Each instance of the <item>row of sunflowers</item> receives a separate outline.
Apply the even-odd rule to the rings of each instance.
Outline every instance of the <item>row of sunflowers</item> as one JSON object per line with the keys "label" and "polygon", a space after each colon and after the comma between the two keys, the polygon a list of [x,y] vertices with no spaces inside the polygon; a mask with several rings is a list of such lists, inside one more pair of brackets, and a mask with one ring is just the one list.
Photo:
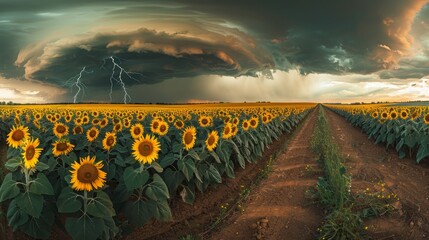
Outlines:
{"label": "row of sunflowers", "polygon": [[353,125],[362,129],[369,137],[374,139],[376,144],[381,143],[385,144],[387,148],[391,147],[395,148],[401,158],[403,158],[408,154],[410,158],[415,158],[418,164],[424,159],[429,156],[429,107],[425,106],[395,106],[384,104],[365,104],[363,105],[325,105],[345,118]]}
{"label": "row of sunflowers", "polygon": [[209,186],[222,183],[222,176],[233,178],[235,169],[257,160],[267,146],[284,133],[292,130],[315,104],[299,104],[232,105],[158,106],[145,107],[141,106],[97,105],[33,106],[2,107],[0,118],[0,140],[8,146],[5,167],[9,172],[5,177],[0,188],[0,202],[6,203],[8,224],[15,231],[19,230],[35,238],[49,239],[54,221],[58,219],[64,224],[66,232],[74,239],[109,239],[126,234],[132,229],[143,225],[152,219],[169,220],[172,216],[169,204],[172,198],[181,197],[183,201],[190,204],[194,203],[196,191],[205,192]]}

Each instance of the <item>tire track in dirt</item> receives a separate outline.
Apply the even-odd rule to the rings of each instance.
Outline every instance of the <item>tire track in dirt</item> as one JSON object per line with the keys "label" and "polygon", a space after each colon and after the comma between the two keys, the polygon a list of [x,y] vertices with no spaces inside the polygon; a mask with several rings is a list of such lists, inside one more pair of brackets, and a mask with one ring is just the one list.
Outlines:
{"label": "tire track in dirt", "polygon": [[361,192],[368,187],[374,186],[374,182],[381,181],[386,182],[387,189],[392,191],[399,196],[399,201],[393,205],[398,209],[393,214],[369,220],[365,222],[371,236],[375,239],[393,240],[396,239],[429,239],[429,165],[425,163],[417,165],[413,159],[408,158],[400,159],[395,151],[391,149],[386,152],[385,145],[376,145],[372,139],[368,139],[368,136],[359,129],[353,126],[342,117],[332,111],[325,108],[328,121],[334,141],[339,145],[341,153],[346,161],[347,170],[352,176],[352,192]]}
{"label": "tire track in dirt", "polygon": [[[315,187],[319,175],[322,174],[316,161],[316,156],[310,151],[310,139],[315,127],[318,113],[317,108],[310,113],[308,118],[289,143],[286,151],[279,155],[277,159],[273,165],[273,169],[266,180],[264,180],[256,190],[253,190],[244,206],[246,211],[242,214],[237,214],[230,219],[230,224],[211,238],[216,240],[223,239],[225,240],[236,239],[313,239],[316,234],[316,229],[320,226],[324,216],[322,208],[310,204],[310,202],[305,196],[305,192],[311,187]],[[258,232],[256,223],[265,217],[267,224],[259,238],[254,235]],[[313,172],[305,170],[309,167],[318,170]]]}

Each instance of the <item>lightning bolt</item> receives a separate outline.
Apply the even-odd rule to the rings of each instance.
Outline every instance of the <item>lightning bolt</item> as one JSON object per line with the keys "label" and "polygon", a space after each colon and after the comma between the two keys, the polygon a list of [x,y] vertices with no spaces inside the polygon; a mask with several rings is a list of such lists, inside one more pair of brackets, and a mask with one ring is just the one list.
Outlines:
{"label": "lightning bolt", "polygon": [[[122,67],[118,64],[121,64],[120,59],[118,59],[113,56],[111,56],[107,59],[110,59],[113,65],[112,70],[112,72],[109,81],[110,79],[110,90],[109,95],[111,102],[112,100],[113,85],[114,81],[121,87],[124,93],[123,101],[125,105],[127,102],[127,100],[131,101],[131,97],[128,93],[126,86],[123,80],[123,76],[138,82],[140,82],[139,80],[132,76],[132,75],[136,75],[143,76],[144,78],[144,74],[127,71]],[[118,69],[118,73],[117,74],[116,69]],[[104,68],[104,62],[102,68]],[[106,58],[104,61],[105,62]]]}
{"label": "lightning bolt", "polygon": [[86,87],[82,82],[81,80],[83,72],[84,73],[92,73],[92,71],[86,71],[86,67],[87,66],[83,67],[79,74],[67,80],[65,84],[63,85],[67,86],[71,86],[71,87],[73,91],[73,87],[75,87],[78,89],[76,93],[73,98],[73,103],[76,103],[78,95],[82,90],[82,97],[85,96],[85,87]]}

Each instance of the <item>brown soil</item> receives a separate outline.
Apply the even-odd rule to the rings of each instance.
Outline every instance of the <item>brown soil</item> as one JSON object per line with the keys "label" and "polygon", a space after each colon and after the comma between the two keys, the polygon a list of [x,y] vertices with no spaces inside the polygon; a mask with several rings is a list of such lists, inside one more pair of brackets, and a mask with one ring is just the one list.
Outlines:
{"label": "brown soil", "polygon": [[242,215],[238,213],[232,217],[227,226],[218,233],[213,235],[212,239],[222,239],[226,240],[237,239],[314,239],[316,234],[316,229],[320,226],[324,216],[322,208],[309,204],[310,200],[306,198],[305,192],[316,185],[318,177],[322,174],[316,161],[316,156],[311,152],[309,144],[316,123],[318,110],[314,110],[310,115],[303,125],[296,133],[293,137],[286,151],[279,156],[273,166],[273,171],[269,175],[267,179],[263,181],[257,189],[250,194],[248,201],[244,205],[245,211]]}
{"label": "brown soil", "polygon": [[[213,229],[211,231],[207,231],[208,226],[220,215],[221,206],[227,203],[232,205],[239,197],[241,186],[249,187],[254,180],[266,165],[271,156],[276,155],[283,149],[291,134],[284,134],[268,148],[264,152],[262,157],[255,163],[248,163],[244,169],[236,168],[234,179],[227,178],[223,178],[223,182],[215,188],[210,188],[207,192],[203,193],[197,192],[195,201],[193,205],[186,204],[180,198],[175,198],[170,205],[172,210],[173,220],[169,222],[164,222],[152,221],[123,238],[126,240],[143,239],[177,239],[182,236],[190,235],[199,236],[205,238],[212,233]],[[300,175],[305,166],[302,161],[298,160],[293,164],[284,167],[294,168],[289,171],[286,169],[280,172],[276,171],[274,174],[281,178],[280,174],[288,174],[293,171]],[[304,187],[301,182],[285,182],[279,181],[277,186],[279,187],[283,184],[293,184],[284,188],[293,188],[294,190],[289,192],[285,190],[285,197],[292,197]],[[284,215],[293,222],[293,215],[288,215]],[[280,195],[271,197],[279,202]],[[314,123],[314,111],[310,115],[312,116],[310,121]],[[307,162],[314,164],[314,157],[312,160]],[[300,209],[293,211],[300,214]],[[307,184],[315,186],[313,182]],[[318,219],[316,225],[320,223]],[[288,208],[289,213],[292,210]],[[282,154],[281,158],[285,158]],[[285,208],[288,206],[280,206]],[[201,236],[204,231],[206,233]],[[252,222],[256,223],[256,220]]]}
{"label": "brown soil", "polygon": [[425,163],[417,165],[413,159],[400,159],[397,153],[392,149],[386,150],[385,146],[378,145],[359,129],[352,126],[342,117],[329,110],[325,110],[333,138],[339,146],[343,156],[346,160],[345,164],[348,168],[348,173],[352,174],[352,192],[362,192],[364,189],[373,187],[377,181],[381,181],[385,183],[388,190],[394,192],[399,197],[399,201],[393,204],[398,210],[389,215],[377,218],[366,221],[365,224],[371,237],[378,239],[392,240],[397,239],[429,239],[429,164]]}

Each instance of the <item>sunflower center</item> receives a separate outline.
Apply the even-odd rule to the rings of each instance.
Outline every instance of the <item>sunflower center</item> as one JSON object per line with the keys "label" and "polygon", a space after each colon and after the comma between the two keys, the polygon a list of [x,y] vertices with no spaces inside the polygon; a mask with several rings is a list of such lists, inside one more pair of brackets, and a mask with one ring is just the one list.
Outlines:
{"label": "sunflower center", "polygon": [[21,130],[17,130],[15,131],[14,131],[12,135],[12,139],[16,141],[21,141],[24,137],[24,132]]}
{"label": "sunflower center", "polygon": [[166,130],[166,126],[165,125],[161,125],[160,128],[160,132],[165,132]]}
{"label": "sunflower center", "polygon": [[78,134],[82,133],[83,129],[82,131],[82,128],[78,127],[75,129],[76,134]]}
{"label": "sunflower center", "polygon": [[145,156],[145,157],[150,155],[151,153],[152,155],[153,149],[153,145],[149,142],[143,141],[145,142],[140,143],[138,147],[138,152],[139,150],[140,155]]}
{"label": "sunflower center", "polygon": [[402,117],[406,117],[407,115],[407,113],[406,112],[402,112]]}
{"label": "sunflower center", "polygon": [[211,146],[215,143],[215,137],[212,135],[210,135],[208,141],[208,145]]}
{"label": "sunflower center", "polygon": [[244,128],[247,128],[248,127],[248,123],[246,122],[243,124]]}
{"label": "sunflower center", "polygon": [[154,122],[152,126],[153,126],[154,129],[157,129],[159,125],[159,123],[158,122]]}
{"label": "sunflower center", "polygon": [[95,181],[98,177],[98,169],[92,164],[85,164],[81,166],[80,167],[77,172],[77,178],[80,182],[85,183],[91,183]]}
{"label": "sunflower center", "polygon": [[114,138],[111,136],[109,136],[106,141],[106,142],[108,146],[112,146],[114,142]]}
{"label": "sunflower center", "polygon": [[133,131],[135,135],[139,135],[141,132],[140,128],[136,127],[136,129],[135,127]]}
{"label": "sunflower center", "polygon": [[26,158],[26,160],[30,160],[34,157],[35,153],[35,149],[34,146],[28,146],[26,150],[25,156]]}
{"label": "sunflower center", "polygon": [[425,121],[428,122],[429,122],[429,115],[428,113],[425,117]]}
{"label": "sunflower center", "polygon": [[250,123],[253,127],[254,126],[256,125],[256,121],[252,119]]}
{"label": "sunflower center", "polygon": [[56,145],[56,149],[59,151],[64,151],[68,149],[68,144],[63,142],[61,142]]}
{"label": "sunflower center", "polygon": [[230,133],[231,129],[228,127],[224,129],[226,130],[224,131],[225,135],[228,135]]}
{"label": "sunflower center", "polygon": [[208,124],[208,120],[204,118],[203,120],[202,118],[202,124],[204,125]]}
{"label": "sunflower center", "polygon": [[58,133],[65,133],[66,132],[66,128],[64,126],[60,125],[59,126],[58,125],[56,129]]}
{"label": "sunflower center", "polygon": [[178,127],[182,127],[183,125],[184,124],[180,121],[179,121],[176,123]]}
{"label": "sunflower center", "polygon": [[120,130],[120,127],[122,127],[118,124],[115,125],[115,130]]}
{"label": "sunflower center", "polygon": [[90,137],[93,138],[96,136],[96,131],[95,130],[91,130],[89,134]]}
{"label": "sunflower center", "polygon": [[396,118],[397,116],[398,115],[394,112],[392,112],[391,115],[392,118]]}
{"label": "sunflower center", "polygon": [[193,140],[193,136],[191,132],[187,132],[184,137],[185,144],[187,144],[187,145],[192,143]]}

